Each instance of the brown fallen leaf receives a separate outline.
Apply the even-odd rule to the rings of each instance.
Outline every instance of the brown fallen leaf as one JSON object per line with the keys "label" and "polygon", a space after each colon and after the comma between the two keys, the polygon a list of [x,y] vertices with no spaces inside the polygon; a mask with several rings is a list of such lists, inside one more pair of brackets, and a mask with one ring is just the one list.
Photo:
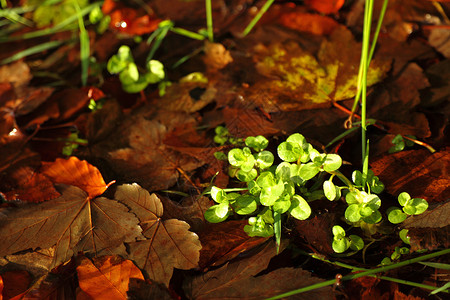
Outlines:
{"label": "brown fallen leaf", "polygon": [[8,271],[1,274],[1,280],[3,284],[0,284],[0,298],[3,296],[4,299],[10,299],[14,297],[18,297],[21,299],[20,295],[24,293],[28,288],[32,281],[30,274],[26,271]]}
{"label": "brown fallen leaf", "polygon": [[57,190],[61,193],[61,197],[35,205],[29,205],[3,212],[5,216],[0,221],[0,257],[27,249],[46,248],[56,245],[55,253],[52,266],[56,266],[69,260],[73,254],[80,252],[99,254],[106,252],[124,252],[123,242],[131,242],[137,239],[143,239],[142,230],[138,224],[138,219],[122,204],[114,200],[103,198],[90,199],[87,193],[77,187],[64,185],[59,185]]}
{"label": "brown fallen leaf", "polygon": [[396,197],[402,192],[408,192],[414,198],[423,198],[430,203],[435,202],[443,202],[450,198],[450,180],[448,176],[450,172],[450,160],[449,149],[446,148],[432,154],[428,151],[423,149],[417,150],[402,151],[397,153],[384,155],[380,157],[372,159],[371,167],[374,172],[385,185],[387,191]]}
{"label": "brown fallen leaf", "polygon": [[129,256],[140,268],[145,270],[151,280],[168,285],[173,273],[173,268],[186,269],[191,269],[198,266],[199,256],[201,245],[197,235],[189,230],[189,226],[186,222],[175,219],[163,220],[163,206],[156,194],[150,194],[145,190],[136,184],[119,186],[115,194],[115,198],[125,205],[139,218],[143,233],[147,240],[129,243],[128,242]]}
{"label": "brown fallen leaf", "polygon": [[117,256],[103,256],[92,261],[85,257],[81,257],[77,270],[78,279],[80,287],[85,293],[94,299],[118,299],[127,299],[128,286],[131,278],[139,279],[143,280],[144,278],[140,270],[131,261],[123,259]]}
{"label": "brown fallen leaf", "polygon": [[133,300],[151,299],[166,300],[173,300],[174,298],[169,292],[169,291],[164,285],[153,282],[149,283],[145,281],[134,278],[130,278],[129,285],[129,289],[127,293],[128,299]]}
{"label": "brown fallen leaf", "polygon": [[102,194],[109,186],[115,182],[114,180],[108,184],[105,183],[99,170],[86,161],[81,161],[76,157],[73,156],[66,159],[57,158],[53,163],[43,162],[40,172],[50,178],[55,183],[59,183],[76,186],[89,194],[89,199],[92,199]]}
{"label": "brown fallen leaf", "polygon": [[249,223],[245,220],[242,221],[229,221],[221,223],[211,224],[207,224],[207,227],[202,231],[198,233],[202,246],[200,253],[199,267],[202,269],[221,265],[234,258],[240,254],[257,246],[265,242],[269,238],[253,237],[249,237],[247,233],[242,229]]}
{"label": "brown fallen leaf", "polygon": [[[270,297],[296,289],[321,282],[322,280],[311,276],[310,272],[301,269],[287,268],[277,269],[265,275],[255,276],[268,267],[270,259],[276,254],[276,248],[273,242],[265,244],[262,250],[249,257],[240,259],[226,264],[219,268],[189,279],[185,281],[183,287],[189,299],[261,299]],[[332,298],[332,291],[331,287],[326,287],[294,296],[292,299],[328,299]]]}

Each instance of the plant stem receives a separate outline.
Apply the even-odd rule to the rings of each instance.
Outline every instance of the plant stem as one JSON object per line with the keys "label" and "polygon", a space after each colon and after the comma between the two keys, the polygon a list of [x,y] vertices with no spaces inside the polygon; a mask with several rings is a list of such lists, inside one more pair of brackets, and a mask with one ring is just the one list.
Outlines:
{"label": "plant stem", "polygon": [[208,40],[211,42],[213,42],[213,24],[212,13],[212,9],[211,0],[205,0],[206,18],[207,26],[207,30]]}
{"label": "plant stem", "polygon": [[[402,267],[410,264],[415,263],[426,260],[443,255],[450,254],[450,249],[446,249],[437,252],[425,255],[415,258],[401,262],[391,265],[385,266],[378,268],[365,271],[358,273],[347,275],[342,277],[342,281],[350,280],[358,278],[365,276],[370,276],[374,274]],[[337,280],[333,279],[331,280],[325,281],[295,290],[272,297],[267,299],[268,300],[280,299],[286,297],[309,291],[323,287],[335,284]]]}
{"label": "plant stem", "polygon": [[242,33],[242,37],[245,37],[253,28],[263,15],[269,8],[272,4],[273,4],[274,0],[268,0],[263,6],[259,12],[258,13],[247,26]]}

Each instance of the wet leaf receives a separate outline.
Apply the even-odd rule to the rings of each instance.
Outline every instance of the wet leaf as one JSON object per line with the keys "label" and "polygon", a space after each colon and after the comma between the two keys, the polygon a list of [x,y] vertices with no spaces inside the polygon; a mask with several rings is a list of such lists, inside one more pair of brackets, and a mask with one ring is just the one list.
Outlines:
{"label": "wet leaf", "polygon": [[[255,48],[256,67],[259,73],[263,75],[268,79],[259,81],[251,88],[259,93],[270,93],[272,97],[279,100],[273,103],[260,103],[266,111],[293,110],[316,108],[332,101],[338,101],[354,97],[356,92],[358,66],[360,46],[355,40],[350,31],[343,27],[338,27],[331,35],[329,39],[322,42],[317,57],[310,53],[295,42],[273,43],[267,47],[260,45]],[[373,85],[383,79],[390,66],[389,62],[375,59],[372,63],[368,75],[368,86]]]}
{"label": "wet leaf", "polygon": [[246,221],[229,221],[227,222],[214,224],[210,224],[202,231],[198,233],[202,246],[200,253],[199,267],[203,269],[212,266],[218,266],[232,259],[241,253],[251,249],[261,244],[267,240],[267,238],[255,237],[249,237],[247,233],[246,234],[242,228],[249,223]]}
{"label": "wet leaf", "polygon": [[76,187],[72,186],[60,185],[57,190],[61,193],[61,197],[35,205],[28,205],[5,212],[6,217],[0,219],[0,238],[2,242],[0,246],[0,257],[27,249],[46,248],[56,245],[55,254],[53,260],[53,267],[68,260],[72,255],[82,251],[86,253],[100,253],[104,251],[121,252],[122,242],[131,242],[138,238],[142,239],[141,229],[138,225],[138,219],[123,205],[114,200],[103,198],[90,199],[87,193]]}
{"label": "wet leaf", "polygon": [[77,268],[77,272],[80,288],[88,295],[94,299],[127,299],[127,293],[129,289],[128,285],[132,278],[144,280],[144,278],[141,272],[131,261],[123,259],[117,256],[103,256],[92,261],[85,257],[81,257],[81,260]]}
{"label": "wet leaf", "polygon": [[150,279],[168,285],[173,272],[173,268],[186,269],[190,269],[198,266],[199,254],[201,247],[198,237],[195,233],[188,231],[189,226],[186,222],[174,219],[164,220],[161,218],[163,214],[163,207],[161,202],[155,194],[150,194],[145,190],[136,184],[131,185],[123,185],[118,187],[115,196],[118,200],[126,205],[139,218],[143,233],[147,240],[133,243],[129,243],[129,257],[136,262],[138,266],[146,271]]}
{"label": "wet leaf", "polygon": [[53,180],[53,182],[76,186],[88,193],[90,199],[100,195],[113,183],[105,184],[102,176],[99,170],[86,161],[81,161],[76,157],[73,156],[68,159],[56,159],[55,162],[51,163],[44,162],[40,172]]}
{"label": "wet leaf", "polygon": [[[276,249],[273,243],[267,243],[263,249],[249,257],[226,264],[218,269],[206,273],[196,277],[190,278],[184,285],[184,289],[190,299],[257,299],[266,298],[277,295],[281,293],[320,282],[322,281],[311,276],[309,272],[301,269],[287,268],[278,269],[267,274],[259,276],[257,274],[267,268],[270,259],[275,255]],[[326,299],[331,297],[331,288],[327,287],[296,296],[295,299]],[[297,280],[286,280],[286,278],[294,278]]]}
{"label": "wet leaf", "polygon": [[337,13],[344,3],[344,0],[305,0],[305,5],[321,13],[326,14]]}
{"label": "wet leaf", "polygon": [[447,174],[450,174],[450,160],[449,149],[446,148],[432,154],[426,150],[416,150],[404,151],[375,158],[371,161],[371,167],[374,172],[385,185],[387,191],[396,197],[402,192],[408,191],[412,198],[422,198],[426,200],[430,203],[435,202],[441,202],[450,198],[450,180]]}

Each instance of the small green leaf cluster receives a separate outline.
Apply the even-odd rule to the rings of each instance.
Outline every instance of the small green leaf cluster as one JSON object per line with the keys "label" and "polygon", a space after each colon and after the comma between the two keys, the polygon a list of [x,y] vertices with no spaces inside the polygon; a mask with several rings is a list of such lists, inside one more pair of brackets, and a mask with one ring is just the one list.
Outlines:
{"label": "small green leaf cluster", "polygon": [[[406,148],[404,147],[410,147],[414,146],[414,142],[404,138],[402,135],[398,134],[391,140],[391,143],[394,145],[387,151],[390,153],[394,153],[402,151]],[[407,137],[414,139],[416,139],[416,137],[411,135],[407,135]]]}
{"label": "small green leaf cluster", "polygon": [[[210,222],[222,222],[234,213],[241,215],[249,215],[249,224],[243,228],[251,236],[260,236],[265,237],[274,235],[279,246],[281,235],[281,221],[284,214],[300,220],[305,220],[311,215],[311,209],[308,202],[317,198],[317,194],[306,189],[306,182],[321,172],[334,172],[341,166],[342,160],[337,154],[322,154],[312,147],[301,134],[296,133],[290,136],[278,146],[277,151],[278,156],[281,161],[278,165],[273,165],[275,158],[272,152],[265,150],[269,143],[265,136],[246,137],[244,147],[231,149],[228,153],[227,158],[231,166],[230,175],[247,184],[247,192],[243,194],[227,192],[214,186],[211,191],[211,196],[217,204],[210,207],[205,214],[205,218]],[[215,133],[220,136],[224,132],[220,130]],[[321,192],[319,197],[323,197],[323,192]]]}
{"label": "small green leaf cluster", "polygon": [[137,66],[134,61],[130,48],[123,44],[119,49],[117,54],[113,55],[109,60],[107,64],[107,70],[112,74],[118,74],[124,90],[129,93],[136,93],[141,91],[146,88],[150,84],[160,83],[165,77],[164,67],[162,63],[156,60],[152,60],[148,61],[146,68],[148,72],[140,73]]}
{"label": "small green leaf cluster", "polygon": [[333,235],[333,239],[332,246],[333,250],[337,253],[342,253],[349,249],[356,251],[362,250],[364,246],[364,242],[362,238],[356,235],[351,235],[347,237],[346,234],[345,230],[340,226],[339,225],[335,225],[332,229]]}
{"label": "small green leaf cluster", "polygon": [[97,33],[102,34],[108,29],[109,24],[112,18],[108,15],[104,15],[100,7],[96,6],[89,14],[89,21],[93,24],[97,24]]}
{"label": "small green leaf cluster", "polygon": [[214,141],[215,143],[220,145],[221,146],[228,144],[238,146],[242,144],[243,144],[243,139],[232,136],[226,127],[220,125],[215,128],[215,132]]}
{"label": "small green leaf cluster", "polygon": [[388,219],[391,223],[396,224],[403,222],[407,217],[409,215],[417,215],[421,214],[427,210],[428,204],[426,200],[421,198],[412,198],[407,192],[402,192],[398,197],[398,201],[402,208],[394,207],[389,207],[387,211]]}

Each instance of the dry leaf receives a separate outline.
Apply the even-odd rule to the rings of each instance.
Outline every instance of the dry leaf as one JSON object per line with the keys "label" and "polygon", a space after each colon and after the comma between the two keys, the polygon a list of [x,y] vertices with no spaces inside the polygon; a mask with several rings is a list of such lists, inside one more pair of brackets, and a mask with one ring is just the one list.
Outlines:
{"label": "dry leaf", "polygon": [[86,161],[81,161],[76,157],[73,156],[68,159],[57,158],[55,162],[51,163],[44,162],[40,172],[50,178],[55,183],[59,183],[76,186],[89,194],[89,199],[92,199],[102,194],[114,181],[108,184],[105,183],[99,170],[95,167],[91,165]]}
{"label": "dry leaf", "polygon": [[149,278],[154,281],[168,285],[173,272],[173,268],[186,269],[190,269],[198,266],[199,254],[201,247],[198,237],[195,233],[188,231],[189,226],[186,222],[174,219],[164,220],[161,218],[163,214],[163,205],[155,193],[151,195],[145,190],[136,184],[131,185],[122,185],[118,187],[114,197],[127,206],[139,218],[143,233],[147,240],[127,244],[129,247],[130,258],[137,263],[137,265],[148,273]]}
{"label": "dry leaf", "polygon": [[164,285],[160,284],[154,282],[148,283],[142,280],[131,278],[129,284],[129,290],[127,293],[128,299],[133,300],[151,299],[166,300],[173,300],[174,298],[170,294],[168,289]]}
{"label": "dry leaf", "polygon": [[306,6],[307,6],[319,12],[324,14],[328,14],[337,13],[339,10],[343,5],[345,0],[305,0],[304,2]]}
{"label": "dry leaf", "polygon": [[8,271],[1,274],[2,283],[3,289],[0,288],[0,300],[3,295],[3,299],[10,299],[19,295],[23,293],[27,290],[29,286],[32,281],[31,277],[27,271]]}
{"label": "dry leaf", "polygon": [[[266,244],[262,250],[245,259],[241,259],[227,264],[219,268],[198,276],[191,278],[185,282],[184,289],[190,299],[263,299],[306,286],[323,281],[320,279],[311,277],[309,272],[301,269],[287,268],[278,269],[267,274],[259,276],[255,276],[268,267],[270,259],[276,254],[276,248],[273,242]],[[324,288],[305,293],[295,296],[295,299],[329,299],[332,295],[332,290],[329,286]],[[285,279],[290,277],[290,281]]]}
{"label": "dry leaf", "polygon": [[127,299],[128,286],[131,279],[133,278],[143,280],[144,278],[141,272],[131,261],[123,259],[117,256],[106,256],[95,259],[92,261],[85,257],[82,257],[77,268],[77,272],[80,288],[93,299],[103,299],[107,300],[120,299]]}
{"label": "dry leaf", "polygon": [[124,251],[117,247],[123,247],[122,242],[131,242],[144,237],[140,234],[142,230],[138,224],[138,219],[123,205],[114,200],[103,198],[98,198],[91,200],[87,193],[74,186],[61,185],[58,190],[62,196],[36,205],[29,205],[4,212],[5,216],[0,221],[0,257],[31,248],[49,248],[56,244],[55,255],[53,259],[53,267],[68,260],[72,255],[82,251],[86,253],[100,253],[104,251]]}

